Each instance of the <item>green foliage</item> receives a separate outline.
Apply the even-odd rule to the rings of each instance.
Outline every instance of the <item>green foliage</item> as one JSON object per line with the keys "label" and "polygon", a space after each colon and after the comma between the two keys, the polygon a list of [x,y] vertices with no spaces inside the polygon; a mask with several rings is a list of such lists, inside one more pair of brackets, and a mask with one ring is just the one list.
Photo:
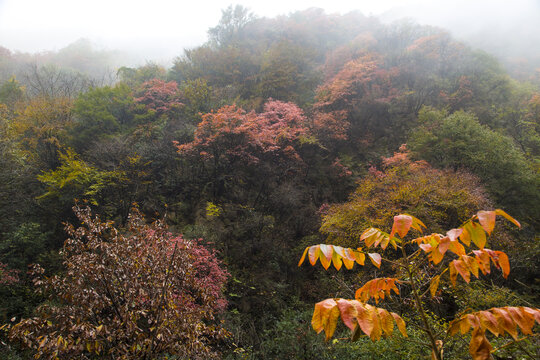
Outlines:
{"label": "green foliage", "polygon": [[285,311],[273,327],[265,332],[265,338],[257,355],[264,359],[306,359],[337,360],[354,359],[369,360],[374,358],[387,360],[420,359],[427,356],[426,351],[417,343],[424,340],[424,334],[417,329],[409,329],[407,338],[397,336],[389,338],[383,342],[374,342],[365,336],[354,342],[348,341],[345,327],[340,327],[335,340],[326,343],[322,341],[322,337],[311,330],[311,310],[300,310],[290,309]]}
{"label": "green foliage", "polygon": [[420,127],[412,134],[409,145],[415,156],[426,160],[435,167],[457,169],[464,168],[478,176],[483,182],[495,201],[529,222],[537,225],[540,218],[540,194],[538,190],[540,183],[539,174],[533,172],[524,156],[516,147],[511,139],[480,124],[474,115],[462,111],[451,114],[425,107],[419,114]]}
{"label": "green foliage", "polygon": [[124,66],[118,69],[117,74],[119,77],[121,82],[125,83],[129,88],[134,89],[138,87],[145,82],[149,81],[153,79],[166,80],[166,70],[161,66],[157,64],[151,62],[142,66],[135,68],[126,67]]}
{"label": "green foliage", "polygon": [[135,107],[132,91],[126,84],[119,84],[114,87],[95,88],[82,95],[75,101],[73,109],[75,121],[73,125],[70,129],[71,142],[76,149],[81,152],[90,148],[92,143],[98,139],[116,134],[130,126],[134,126],[134,121],[136,117],[134,113]]}
{"label": "green foliage", "polygon": [[27,266],[37,261],[40,254],[44,253],[46,249],[48,235],[42,231],[40,224],[34,223],[23,223],[13,232],[6,235],[4,240],[0,244],[0,261],[6,263],[12,268],[20,270],[24,272],[27,270]]}

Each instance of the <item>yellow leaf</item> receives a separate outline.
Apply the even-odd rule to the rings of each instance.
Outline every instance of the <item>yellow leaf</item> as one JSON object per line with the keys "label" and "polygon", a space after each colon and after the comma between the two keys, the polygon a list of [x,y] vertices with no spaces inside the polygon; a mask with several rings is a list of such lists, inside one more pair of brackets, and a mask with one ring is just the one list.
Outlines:
{"label": "yellow leaf", "polygon": [[332,254],[332,262],[334,266],[338,271],[340,270],[342,266],[342,262],[341,258],[335,250]]}
{"label": "yellow leaf", "polygon": [[399,331],[405,337],[409,336],[407,335],[405,323],[403,319],[397,314],[392,312],[391,315],[393,316]]}
{"label": "yellow leaf", "polygon": [[326,299],[316,304],[312,318],[312,326],[315,331],[319,334],[325,328],[329,318],[329,315],[332,309],[338,305],[334,299]]}
{"label": "yellow leaf", "polygon": [[360,252],[354,252],[355,257],[356,261],[358,264],[363,266],[365,262],[365,254]]}
{"label": "yellow leaf", "polygon": [[384,332],[385,336],[391,336],[393,332],[394,322],[392,317],[388,311],[384,309],[380,308],[377,309],[382,329]]}
{"label": "yellow leaf", "polygon": [[483,249],[485,245],[487,240],[485,232],[482,226],[474,222],[470,222],[468,225],[467,229],[470,233],[471,239],[476,246],[481,249]]}
{"label": "yellow leaf", "polygon": [[317,260],[319,257],[320,250],[319,245],[315,245],[310,247],[308,252],[310,263],[313,267],[316,264]]}
{"label": "yellow leaf", "polygon": [[430,286],[430,292],[432,297],[434,297],[437,291],[439,285],[440,279],[440,275],[436,275],[431,281]]}
{"label": "yellow leaf", "polygon": [[520,228],[521,228],[521,226],[519,222],[515,219],[509,215],[504,211],[500,209],[496,209],[495,212],[498,215],[500,215],[504,217]]}
{"label": "yellow leaf", "polygon": [[307,249],[305,249],[301,258],[298,264],[298,267],[300,267],[304,261],[309,249],[311,248],[307,247],[305,248]]}
{"label": "yellow leaf", "polygon": [[449,275],[451,282],[454,287],[456,286],[457,276],[457,271],[453,262],[450,262],[449,265]]}

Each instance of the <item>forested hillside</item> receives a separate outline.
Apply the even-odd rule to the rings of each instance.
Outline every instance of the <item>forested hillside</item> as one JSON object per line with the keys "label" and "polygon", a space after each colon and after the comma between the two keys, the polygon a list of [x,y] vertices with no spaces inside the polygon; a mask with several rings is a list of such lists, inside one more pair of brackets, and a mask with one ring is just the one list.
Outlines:
{"label": "forested hillside", "polygon": [[[402,21],[388,25],[357,12],[339,16],[312,9],[273,18],[256,17],[240,5],[224,10],[221,21],[208,31],[208,43],[181,52],[169,69],[153,63],[138,67],[117,67],[116,78],[109,76],[115,52],[96,51],[84,41],[36,60],[0,47],[0,357],[7,359],[73,359],[351,359],[461,359],[516,359],[539,357],[540,289],[540,69],[517,80],[509,76],[494,57],[459,42],[442,29]],[[354,299],[355,295],[364,310],[378,307],[382,318],[352,325],[349,317],[361,319],[357,309],[332,300],[313,309],[322,299]],[[474,323],[450,322],[490,308],[498,308]],[[373,286],[369,296],[356,291],[372,279],[388,279]],[[428,330],[444,351],[436,355],[424,332]],[[445,335],[451,324],[462,328],[455,336]],[[414,236],[426,239],[405,243],[409,227]],[[384,319],[391,312],[401,333]],[[314,266],[298,265],[303,253]],[[312,329],[333,335],[330,342]],[[344,324],[330,329],[340,314]]]}

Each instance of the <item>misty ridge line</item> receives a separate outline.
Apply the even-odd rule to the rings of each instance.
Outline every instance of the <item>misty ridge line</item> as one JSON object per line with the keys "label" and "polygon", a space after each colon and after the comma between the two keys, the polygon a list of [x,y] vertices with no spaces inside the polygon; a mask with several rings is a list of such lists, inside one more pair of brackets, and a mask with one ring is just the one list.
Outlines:
{"label": "misty ridge line", "polygon": [[[125,67],[138,67],[147,64],[153,64],[169,69],[176,60],[186,56],[190,50],[199,47],[212,46],[212,31],[219,28],[220,24],[207,30],[208,40],[195,47],[180,47],[178,51],[172,50],[175,46],[167,45],[169,55],[159,54],[142,45],[138,51],[122,49],[112,49],[87,38],[81,38],[58,50],[50,50],[33,53],[29,52],[13,51],[0,45],[0,80],[5,81],[13,75],[23,77],[30,72],[35,71],[34,67],[48,66],[50,70],[55,67],[72,73],[88,86],[101,86],[116,83],[118,69]],[[449,14],[445,21],[439,18],[433,18],[431,22],[444,23],[447,27],[433,27],[434,31],[443,32],[447,31],[459,41],[495,56],[507,70],[515,77],[527,78],[540,72],[540,49],[530,43],[540,43],[540,2],[536,13],[533,8],[520,24],[513,24],[510,18],[498,25],[497,20],[501,16],[494,16],[492,20],[488,16],[465,28],[459,18]],[[390,9],[378,16],[366,17],[357,11],[342,15],[332,14],[339,21],[345,21],[356,16],[376,25],[372,31],[385,26],[392,27],[405,23],[411,26],[426,27],[418,24],[430,22],[429,16],[434,12],[424,5],[404,6]],[[256,28],[258,24],[275,21],[275,27],[284,19],[294,19],[308,13],[328,14],[322,9],[313,8],[271,18],[256,16],[246,8],[240,6],[246,13],[249,25]],[[278,34],[279,29],[271,29]]]}

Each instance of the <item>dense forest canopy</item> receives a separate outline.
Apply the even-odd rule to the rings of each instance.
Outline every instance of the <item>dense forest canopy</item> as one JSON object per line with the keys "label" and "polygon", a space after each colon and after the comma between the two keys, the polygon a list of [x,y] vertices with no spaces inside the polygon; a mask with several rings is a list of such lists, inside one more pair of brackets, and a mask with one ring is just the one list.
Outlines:
{"label": "dense forest canopy", "polygon": [[[33,55],[0,49],[0,356],[11,359],[42,358],[164,359],[168,358],[283,359],[357,359],[454,358],[497,358],[536,358],[539,354],[538,326],[540,246],[540,80],[538,70],[509,71],[494,56],[464,44],[443,29],[402,20],[388,24],[359,12],[332,15],[317,7],[271,18],[256,16],[240,5],[224,8],[220,22],[208,30],[208,42],[180,53],[169,68],[152,62],[136,67],[123,64],[119,53],[97,49],[83,39],[56,52]],[[350,321],[364,311],[382,324],[378,332],[359,320],[363,336]],[[333,264],[339,271],[298,265],[303,250],[311,263]],[[425,238],[404,245],[409,228],[424,231]],[[328,343],[310,327],[314,303],[313,328],[336,338]],[[460,243],[477,247],[475,261]],[[482,326],[466,323],[468,315],[483,320]],[[335,325],[339,306],[345,326]],[[444,336],[452,332],[462,325],[462,336]],[[425,328],[429,326],[432,345],[425,342]],[[399,266],[407,258],[407,277]],[[483,324],[493,317],[503,325]],[[353,331],[354,342],[348,340],[347,327]],[[441,352],[430,352],[438,340]]]}

